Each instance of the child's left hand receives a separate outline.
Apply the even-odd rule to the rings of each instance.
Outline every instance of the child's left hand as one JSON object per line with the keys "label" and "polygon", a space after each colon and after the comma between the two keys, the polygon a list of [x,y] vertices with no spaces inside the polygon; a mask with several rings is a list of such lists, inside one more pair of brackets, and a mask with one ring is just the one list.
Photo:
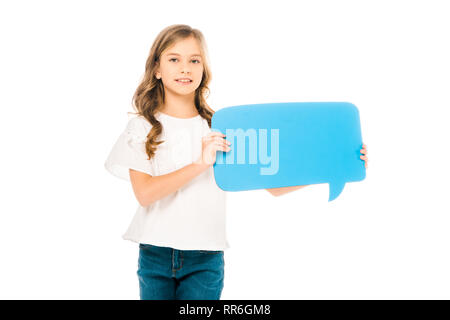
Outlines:
{"label": "child's left hand", "polygon": [[363,144],[363,148],[359,151],[364,154],[364,156],[360,156],[361,159],[365,161],[365,168],[369,167],[368,166],[367,148],[367,146]]}

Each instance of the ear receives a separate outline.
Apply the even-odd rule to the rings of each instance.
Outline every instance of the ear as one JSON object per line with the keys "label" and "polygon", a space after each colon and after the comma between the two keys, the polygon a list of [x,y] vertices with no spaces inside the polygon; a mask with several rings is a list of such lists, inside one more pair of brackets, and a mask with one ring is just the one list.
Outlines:
{"label": "ear", "polygon": [[157,63],[157,66],[156,64],[154,74],[155,78],[160,79],[161,79],[161,75],[159,63]]}

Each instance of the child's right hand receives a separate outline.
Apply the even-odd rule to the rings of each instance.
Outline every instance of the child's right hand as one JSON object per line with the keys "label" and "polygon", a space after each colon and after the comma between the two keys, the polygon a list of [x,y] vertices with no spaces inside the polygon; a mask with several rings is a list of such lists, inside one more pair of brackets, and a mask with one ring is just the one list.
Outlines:
{"label": "child's right hand", "polygon": [[231,143],[223,138],[226,136],[220,132],[209,132],[207,136],[202,137],[202,153],[199,159],[195,163],[199,164],[212,165],[216,162],[216,151],[223,151],[227,152],[231,150],[229,146]]}

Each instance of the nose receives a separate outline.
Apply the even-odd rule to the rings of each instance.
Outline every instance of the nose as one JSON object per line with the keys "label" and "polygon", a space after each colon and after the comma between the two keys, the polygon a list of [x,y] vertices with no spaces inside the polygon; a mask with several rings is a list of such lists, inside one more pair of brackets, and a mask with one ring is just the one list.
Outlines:
{"label": "nose", "polygon": [[190,73],[188,65],[183,65],[182,69],[182,73],[186,74]]}

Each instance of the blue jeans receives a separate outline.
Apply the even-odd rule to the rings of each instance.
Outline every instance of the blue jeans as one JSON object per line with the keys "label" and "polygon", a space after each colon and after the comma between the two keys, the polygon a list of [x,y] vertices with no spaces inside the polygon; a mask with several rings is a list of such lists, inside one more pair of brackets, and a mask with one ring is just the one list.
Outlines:
{"label": "blue jeans", "polygon": [[224,251],[189,250],[182,250],[146,244],[139,244],[138,274],[141,300],[219,300],[224,284]]}

